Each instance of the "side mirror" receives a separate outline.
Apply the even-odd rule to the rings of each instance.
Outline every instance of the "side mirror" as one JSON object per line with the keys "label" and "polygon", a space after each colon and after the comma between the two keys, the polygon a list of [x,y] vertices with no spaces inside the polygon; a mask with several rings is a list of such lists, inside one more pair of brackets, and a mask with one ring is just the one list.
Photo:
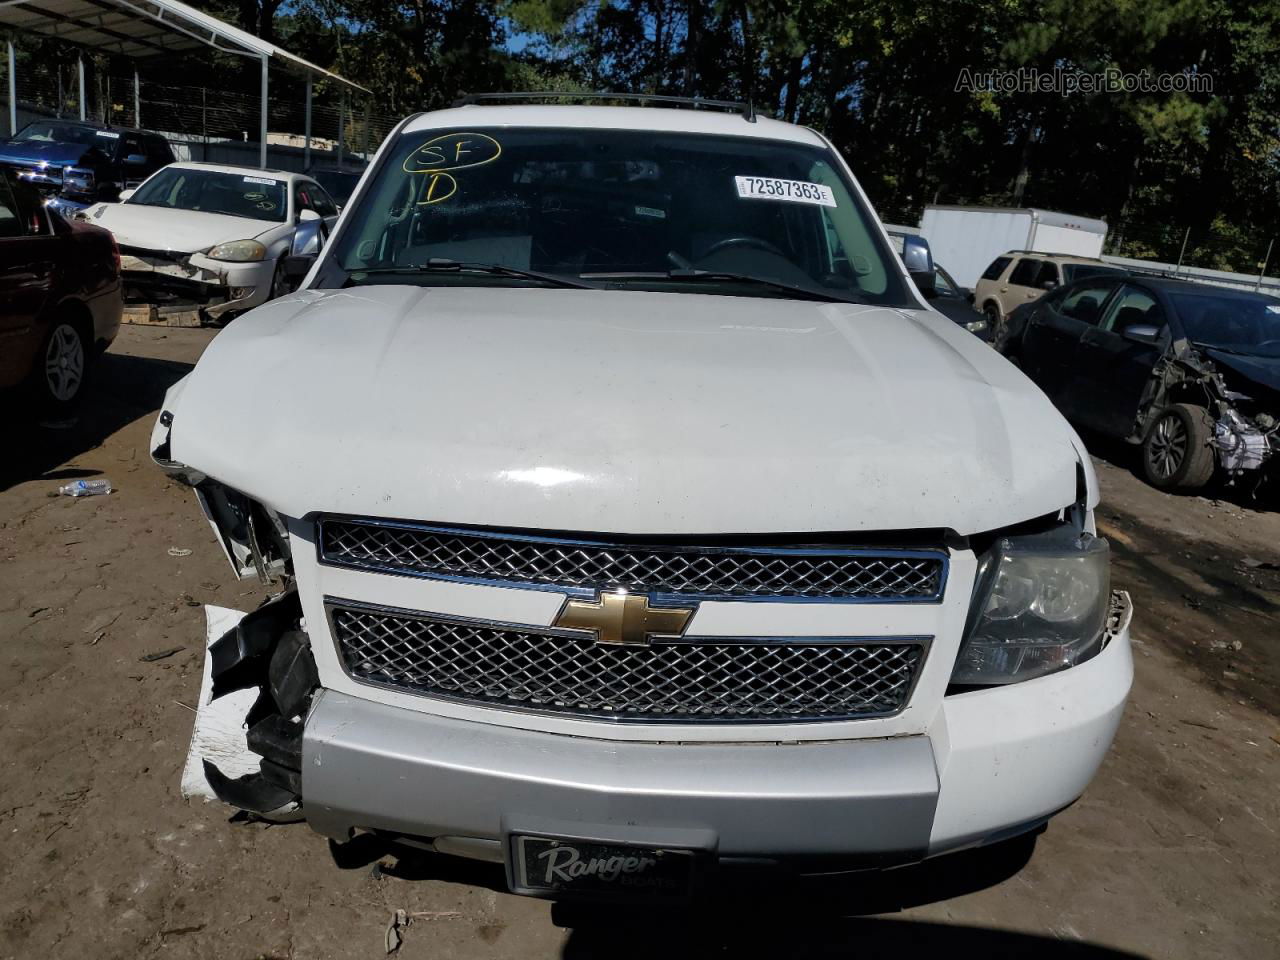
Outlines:
{"label": "side mirror", "polygon": [[289,255],[284,258],[283,268],[284,276],[289,283],[294,288],[303,281],[317,258],[313,255]]}
{"label": "side mirror", "polygon": [[1121,334],[1123,338],[1133,342],[1150,345],[1154,345],[1159,341],[1160,329],[1154,325],[1144,324],[1135,324],[1125,328]]}
{"label": "side mirror", "polygon": [[147,163],[147,159],[145,155],[136,153],[127,155],[124,161],[125,165],[136,166],[144,165]]}
{"label": "side mirror", "polygon": [[1057,282],[1052,280],[1048,280],[1040,283],[1040,288],[1046,291],[1051,291],[1058,286]]}
{"label": "side mirror", "polygon": [[130,198],[135,192],[135,188],[129,188],[120,191],[118,195],[118,201],[122,202]]}
{"label": "side mirror", "polygon": [[318,221],[323,219],[318,212],[312,209],[304,209],[299,212],[297,220],[298,223],[304,223]]}
{"label": "side mirror", "polygon": [[934,266],[928,242],[922,237],[915,235],[903,236],[903,246],[902,259],[910,276],[922,295],[929,297],[933,294],[935,285]]}

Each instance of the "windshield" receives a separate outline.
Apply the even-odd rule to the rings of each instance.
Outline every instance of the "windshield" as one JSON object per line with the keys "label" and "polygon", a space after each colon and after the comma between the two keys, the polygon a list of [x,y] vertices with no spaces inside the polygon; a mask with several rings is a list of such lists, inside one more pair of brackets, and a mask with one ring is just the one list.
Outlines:
{"label": "windshield", "polygon": [[44,121],[39,121],[26,125],[13,139],[17,141],[52,142],[73,143],[88,146],[95,146],[107,151],[113,148],[119,137],[117,133],[110,131],[98,131],[82,125]]}
{"label": "windshield", "polygon": [[1127,272],[1120,268],[1089,264],[1062,264],[1067,284],[1086,277],[1097,276],[1122,275]]}
{"label": "windshield", "polygon": [[792,297],[786,287],[815,291],[824,298],[915,307],[873,220],[837,167],[838,160],[825,148],[762,139],[639,131],[503,127],[443,132],[436,130],[403,136],[384,162],[369,193],[350,213],[334,255],[353,282],[512,283],[511,278],[477,272],[412,271],[438,259],[594,280],[605,286]]}
{"label": "windshield", "polygon": [[286,181],[250,173],[242,174],[183,167],[170,166],[163,169],[145,182],[125,203],[229,215],[258,220],[281,222],[285,220],[287,209]]}
{"label": "windshield", "polygon": [[1226,295],[1221,296],[1171,292],[1170,297],[1189,339],[1197,343],[1233,352],[1270,357],[1280,357],[1280,300],[1266,296]]}

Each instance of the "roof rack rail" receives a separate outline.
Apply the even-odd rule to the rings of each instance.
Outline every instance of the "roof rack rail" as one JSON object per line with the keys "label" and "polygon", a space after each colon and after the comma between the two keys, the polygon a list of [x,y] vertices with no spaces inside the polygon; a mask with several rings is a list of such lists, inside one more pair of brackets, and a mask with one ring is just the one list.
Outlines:
{"label": "roof rack rail", "polygon": [[500,92],[469,94],[464,93],[450,105],[456,107],[486,102],[546,100],[557,99],[580,100],[614,100],[635,101],[639,106],[656,105],[723,110],[738,113],[749,122],[756,122],[756,111],[753,103],[668,95],[601,92],[546,91],[542,92]]}

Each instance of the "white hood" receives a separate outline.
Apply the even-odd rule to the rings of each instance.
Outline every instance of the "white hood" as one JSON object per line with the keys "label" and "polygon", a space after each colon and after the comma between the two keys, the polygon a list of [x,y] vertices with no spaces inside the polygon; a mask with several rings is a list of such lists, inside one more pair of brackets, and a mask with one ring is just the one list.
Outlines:
{"label": "white hood", "polygon": [[303,291],[241,316],[214,340],[192,374],[173,393],[172,457],[293,516],[323,511],[438,522],[613,533],[670,534],[947,529],[967,535],[1054,512],[1076,500],[1078,459],[1073,432],[1036,386],[988,347],[938,314],[776,299],[655,293],[514,288],[369,286],[343,291]]}
{"label": "white hood", "polygon": [[263,233],[284,225],[280,222],[263,221],[228,215],[127,203],[110,203],[94,209],[89,215],[89,222],[109,229],[121,246],[186,253],[204,251],[217,244],[230,241],[255,238]]}

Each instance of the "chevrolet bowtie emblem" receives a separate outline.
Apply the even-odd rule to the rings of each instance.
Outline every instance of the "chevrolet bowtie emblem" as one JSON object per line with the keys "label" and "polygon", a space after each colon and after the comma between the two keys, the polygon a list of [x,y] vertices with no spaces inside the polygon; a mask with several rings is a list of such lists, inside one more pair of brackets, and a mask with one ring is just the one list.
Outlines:
{"label": "chevrolet bowtie emblem", "polygon": [[604,644],[647,644],[653,636],[676,637],[682,634],[694,612],[693,608],[651,607],[647,595],[622,592],[602,592],[598,601],[567,599],[553,625],[558,627],[594,631],[596,642]]}

